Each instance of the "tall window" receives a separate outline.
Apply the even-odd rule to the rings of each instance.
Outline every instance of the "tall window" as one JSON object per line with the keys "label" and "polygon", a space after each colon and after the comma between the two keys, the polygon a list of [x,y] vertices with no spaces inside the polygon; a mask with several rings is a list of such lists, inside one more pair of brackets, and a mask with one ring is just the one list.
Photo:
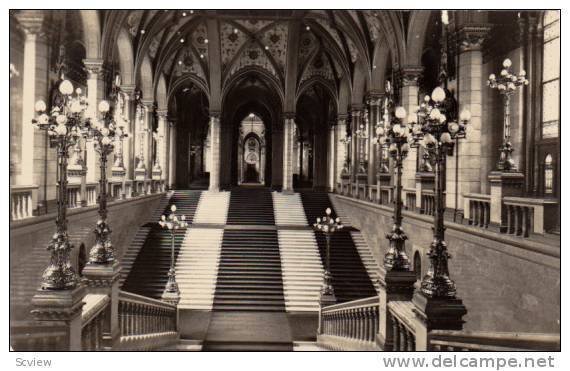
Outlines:
{"label": "tall window", "polygon": [[560,106],[559,104],[560,98],[560,16],[559,11],[548,11],[544,13],[543,24],[543,33],[544,37],[543,44],[543,59],[542,90],[543,94],[542,109],[542,138],[557,138],[559,133]]}

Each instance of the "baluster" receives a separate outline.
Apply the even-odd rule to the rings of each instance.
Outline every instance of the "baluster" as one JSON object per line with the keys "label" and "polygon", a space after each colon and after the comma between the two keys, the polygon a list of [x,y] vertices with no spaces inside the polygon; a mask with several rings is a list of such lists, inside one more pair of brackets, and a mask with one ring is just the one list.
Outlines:
{"label": "baluster", "polygon": [[393,332],[392,336],[393,340],[393,351],[399,351],[400,347],[399,340],[400,342],[399,326],[397,321],[395,317],[391,315],[392,326]]}
{"label": "baluster", "polygon": [[507,224],[507,232],[508,234],[512,234],[514,232],[513,223],[512,209],[511,205],[504,205],[506,206]]}
{"label": "baluster", "polygon": [[362,310],[362,308],[357,308],[356,311],[357,328],[357,340],[364,340],[364,318]]}
{"label": "baluster", "polygon": [[136,334],[135,329],[135,304],[133,303],[129,303],[129,335],[134,335]]}
{"label": "baluster", "polygon": [[528,222],[529,208],[527,207],[522,207],[522,211],[521,209],[522,215],[522,236],[524,237],[528,237],[529,235]]}
{"label": "baluster", "polygon": [[353,339],[357,338],[357,333],[358,329],[357,328],[357,324],[356,313],[354,309],[351,309],[350,312],[350,317],[352,326],[351,327],[351,333],[350,338]]}
{"label": "baluster", "polygon": [[377,332],[378,334],[379,320],[379,309],[376,305],[373,309],[372,314],[373,327],[371,328],[373,329],[372,334],[372,341],[375,341],[376,337]]}
{"label": "baluster", "polygon": [[522,233],[522,211],[521,207],[517,206],[515,209],[515,220],[516,230],[515,232],[517,236],[520,236]]}
{"label": "baluster", "polygon": [[399,330],[400,336],[400,347],[399,351],[406,351],[407,347],[407,333],[406,329],[403,325],[402,323],[398,323]]}
{"label": "baluster", "polygon": [[415,335],[407,330],[407,351],[411,352],[414,351],[415,351]]}
{"label": "baluster", "polygon": [[487,228],[488,228],[490,220],[490,204],[487,202],[485,202],[485,214],[484,227]]}

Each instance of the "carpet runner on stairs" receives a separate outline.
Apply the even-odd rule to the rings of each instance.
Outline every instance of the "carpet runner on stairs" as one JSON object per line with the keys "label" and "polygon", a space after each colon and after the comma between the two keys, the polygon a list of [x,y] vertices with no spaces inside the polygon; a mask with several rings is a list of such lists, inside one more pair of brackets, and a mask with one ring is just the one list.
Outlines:
{"label": "carpet runner on stairs", "polygon": [[275,225],[273,209],[273,203],[271,193],[267,188],[234,188],[231,192],[227,221],[227,225]]}
{"label": "carpet runner on stairs", "polygon": [[285,304],[283,294],[283,285],[277,231],[273,230],[246,229],[242,230],[225,230],[223,236],[215,295],[214,306],[214,311],[285,311]]}

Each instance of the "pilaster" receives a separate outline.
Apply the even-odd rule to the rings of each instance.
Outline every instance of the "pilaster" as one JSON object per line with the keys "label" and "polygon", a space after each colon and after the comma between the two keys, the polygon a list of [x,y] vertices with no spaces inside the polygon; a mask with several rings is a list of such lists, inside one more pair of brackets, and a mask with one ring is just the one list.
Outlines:
{"label": "pilaster", "polygon": [[210,123],[209,123],[211,132],[210,141],[210,151],[211,159],[210,178],[209,191],[216,192],[220,190],[220,136],[221,132],[220,123],[220,114],[216,112],[210,112]]}

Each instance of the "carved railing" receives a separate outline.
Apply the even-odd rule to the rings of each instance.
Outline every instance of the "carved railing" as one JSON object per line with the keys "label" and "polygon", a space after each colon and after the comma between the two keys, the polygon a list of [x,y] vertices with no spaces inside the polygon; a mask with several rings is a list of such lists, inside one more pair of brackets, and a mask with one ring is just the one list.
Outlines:
{"label": "carved railing", "polygon": [[67,187],[67,207],[70,208],[74,208],[81,207],[81,185],[79,184],[68,184]]}
{"label": "carved railing", "polygon": [[97,202],[97,187],[98,187],[97,183],[88,183],[86,186],[86,205],[89,206],[95,205]]}
{"label": "carved railing", "polygon": [[121,333],[120,345],[120,349],[127,350],[149,350],[158,348],[170,344],[178,339],[177,324],[177,310],[176,306],[162,301],[123,291],[120,291],[119,298],[119,321]]}
{"label": "carved railing", "polygon": [[82,331],[81,338],[82,350],[87,351],[95,351],[103,349],[103,332],[107,314],[108,314],[107,309],[110,302],[110,299],[108,295],[100,294],[86,294],[83,300],[85,303],[82,310]]}
{"label": "carved railing", "polygon": [[416,189],[414,188],[403,188],[403,200],[406,211],[407,210],[414,212],[416,212],[417,208],[416,207]]}
{"label": "carved railing", "polygon": [[67,345],[69,341],[68,334],[68,329],[66,325],[58,321],[47,321],[39,323],[36,321],[15,321],[10,323],[10,347],[16,351],[63,351],[67,349]]}
{"label": "carved railing", "polygon": [[560,351],[560,334],[555,334],[510,333],[488,332],[455,331],[441,330],[435,330],[430,333],[430,350],[435,351],[540,351]]}
{"label": "carved railing", "polygon": [[321,334],[319,334],[317,339],[318,345],[330,350],[378,350],[375,340],[379,322],[379,297],[372,297],[334,305],[322,308],[320,314],[320,324]]}
{"label": "carved railing", "polygon": [[475,194],[463,194],[464,200],[464,218],[468,224],[482,228],[489,228],[491,209],[491,196],[486,194]]}
{"label": "carved railing", "polygon": [[34,185],[30,186],[22,186],[14,185],[10,187],[10,219],[14,221],[29,218],[33,216],[33,213],[36,207],[36,196],[38,187]]}
{"label": "carved railing", "polygon": [[503,197],[503,214],[506,220],[506,228],[505,233],[524,237],[528,237],[531,233],[542,234],[556,228],[558,221],[558,201],[551,199],[536,199],[517,197]]}
{"label": "carved railing", "polygon": [[392,351],[416,351],[416,341],[414,321],[415,315],[413,311],[414,306],[411,301],[392,301],[388,303],[388,310],[390,322],[389,324],[392,328]]}
{"label": "carved railing", "polygon": [[432,217],[435,213],[435,195],[433,190],[422,190],[421,195],[421,213],[427,215],[431,215]]}

